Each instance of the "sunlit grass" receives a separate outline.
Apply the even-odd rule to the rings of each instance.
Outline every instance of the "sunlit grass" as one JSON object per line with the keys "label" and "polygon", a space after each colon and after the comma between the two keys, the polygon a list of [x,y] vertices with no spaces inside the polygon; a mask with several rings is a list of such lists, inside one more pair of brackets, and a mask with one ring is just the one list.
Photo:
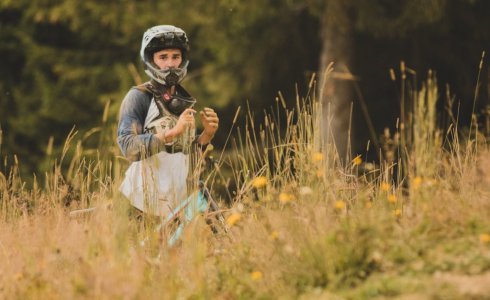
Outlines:
{"label": "sunlit grass", "polygon": [[[27,189],[19,175],[16,159],[7,174],[0,173],[0,299],[72,299],[76,298],[171,299],[247,299],[254,298],[277,299],[348,299],[395,298],[402,295],[416,299],[463,299],[488,295],[490,260],[490,163],[488,147],[467,137],[461,143],[457,123],[451,126],[446,137],[436,121],[435,103],[439,98],[435,78],[429,73],[429,78],[407,103],[412,103],[399,133],[402,137],[389,158],[376,165],[357,155],[342,164],[330,137],[318,125],[332,117],[319,115],[323,110],[314,92],[303,98],[298,95],[294,109],[288,108],[282,95],[278,96],[275,107],[262,123],[256,123],[250,109],[244,113],[248,125],[230,134],[229,152],[219,154],[218,163],[206,172],[198,156],[193,159],[192,181],[194,186],[200,171],[205,171],[204,179],[213,191],[226,190],[232,198],[229,207],[220,201],[229,231],[213,233],[204,216],[199,216],[187,226],[179,245],[169,248],[165,242],[167,231],[154,231],[155,220],[140,221],[131,214],[128,203],[116,192],[126,165],[112,143],[112,132],[104,117],[101,127],[92,133],[101,135],[98,149],[84,149],[84,142],[89,136],[78,139],[74,131],[68,137],[60,157],[55,159],[48,150],[51,168],[35,180],[32,188]],[[478,278],[473,289],[467,290],[465,280]]]}

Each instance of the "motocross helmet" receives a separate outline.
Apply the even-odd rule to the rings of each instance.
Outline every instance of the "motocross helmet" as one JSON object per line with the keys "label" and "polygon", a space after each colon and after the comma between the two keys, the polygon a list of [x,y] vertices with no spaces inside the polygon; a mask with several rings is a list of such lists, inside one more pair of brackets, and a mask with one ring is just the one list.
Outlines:
{"label": "motocross helmet", "polygon": [[[189,62],[187,55],[189,48],[189,42],[186,33],[180,28],[170,25],[159,25],[150,28],[144,33],[141,46],[140,55],[145,67],[145,71],[152,79],[161,84],[169,86],[177,85],[186,75]],[[153,54],[156,52],[168,48],[173,48],[180,49],[182,53],[182,62],[180,66],[176,68],[171,68],[161,69],[156,66],[153,61]]]}

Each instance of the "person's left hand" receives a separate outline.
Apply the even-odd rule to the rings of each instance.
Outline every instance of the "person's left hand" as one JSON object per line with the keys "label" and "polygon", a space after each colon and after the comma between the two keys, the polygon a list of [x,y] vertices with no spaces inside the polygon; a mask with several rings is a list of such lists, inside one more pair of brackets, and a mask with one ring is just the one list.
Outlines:
{"label": "person's left hand", "polygon": [[204,132],[202,133],[206,134],[209,138],[212,138],[217,130],[219,126],[219,119],[216,113],[213,109],[206,107],[205,107],[203,111],[200,111],[200,117],[204,128]]}

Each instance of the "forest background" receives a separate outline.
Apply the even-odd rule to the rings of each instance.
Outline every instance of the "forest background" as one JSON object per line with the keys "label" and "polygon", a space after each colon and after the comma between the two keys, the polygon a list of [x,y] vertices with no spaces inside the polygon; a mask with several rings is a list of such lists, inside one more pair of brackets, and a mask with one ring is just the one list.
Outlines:
{"label": "forest background", "polygon": [[[398,1],[376,0],[304,0],[246,1],[226,0],[204,1],[177,0],[157,1],[54,1],[0,0],[0,155],[4,161],[0,167],[3,174],[18,159],[24,175],[42,174],[48,166],[47,154],[58,156],[69,133],[74,127],[84,139],[85,147],[100,145],[99,135],[88,133],[105,122],[114,133],[121,101],[130,87],[147,79],[138,55],[143,31],[156,24],[173,24],[184,29],[190,38],[191,45],[189,74],[183,84],[199,101],[199,108],[210,105],[218,110],[221,120],[222,133],[217,138],[217,145],[222,146],[238,106],[250,106],[258,118],[274,103],[279,90],[290,105],[294,105],[296,96],[306,94],[313,73],[321,74],[331,60],[335,62],[334,86],[326,90],[335,110],[339,149],[345,148],[350,109],[352,103],[352,153],[365,152],[367,141],[373,141],[386,127],[394,129],[400,114],[398,83],[390,79],[390,69],[398,70],[402,60],[409,69],[418,72],[415,81],[424,79],[429,68],[436,72],[441,92],[449,84],[462,125],[470,123],[475,88],[479,90],[475,113],[482,121],[489,104],[490,86],[488,62],[482,69],[480,86],[476,84],[482,51],[490,49],[490,2],[483,0],[409,0]],[[444,101],[439,101],[440,110],[444,110]],[[364,102],[367,110],[361,109]]]}

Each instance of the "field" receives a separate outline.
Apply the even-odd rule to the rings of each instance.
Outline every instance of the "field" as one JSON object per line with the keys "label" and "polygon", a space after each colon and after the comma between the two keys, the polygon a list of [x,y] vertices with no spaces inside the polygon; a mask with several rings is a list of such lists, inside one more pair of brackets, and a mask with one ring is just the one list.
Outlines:
{"label": "field", "polygon": [[[166,233],[153,231],[155,220],[140,220],[131,215],[127,202],[117,191],[126,163],[118,157],[114,145],[89,151],[71,135],[67,140],[65,149],[57,159],[51,158],[51,170],[35,178],[32,188],[27,188],[14,165],[8,173],[0,175],[0,299],[378,299],[490,299],[490,154],[482,129],[472,123],[465,131],[454,116],[449,128],[440,128],[437,118],[436,101],[440,101],[435,78],[429,74],[427,81],[415,92],[403,99],[406,106],[406,122],[400,125],[395,133],[385,132],[379,157],[370,158],[365,155],[343,158],[336,152],[327,128],[331,118],[320,117],[320,112],[324,110],[314,93],[298,99],[295,109],[287,108],[280,96],[272,113],[259,125],[247,111],[248,126],[240,131],[230,130],[229,152],[215,153],[218,163],[203,175],[218,199],[224,199],[223,189],[229,191],[232,199],[220,202],[229,232],[212,233],[203,216],[196,217],[186,228],[180,243],[174,247],[165,246]],[[96,207],[94,211],[71,214],[74,210]]]}

